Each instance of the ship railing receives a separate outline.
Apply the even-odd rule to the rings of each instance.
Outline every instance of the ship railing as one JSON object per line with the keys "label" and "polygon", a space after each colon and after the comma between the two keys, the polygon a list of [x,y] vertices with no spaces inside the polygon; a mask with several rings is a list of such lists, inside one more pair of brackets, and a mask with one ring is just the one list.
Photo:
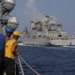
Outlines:
{"label": "ship railing", "polygon": [[[19,56],[18,56],[19,67],[20,67],[21,73],[22,75],[26,75],[24,73],[23,67]],[[15,71],[16,72],[16,71]],[[15,73],[16,74],[16,73]]]}
{"label": "ship railing", "polygon": [[41,75],[31,67],[21,56],[20,54],[18,57],[19,64],[21,69],[22,75],[25,75],[23,69],[21,62],[21,59],[23,61],[26,66],[27,64],[27,67],[31,69],[36,75]]}

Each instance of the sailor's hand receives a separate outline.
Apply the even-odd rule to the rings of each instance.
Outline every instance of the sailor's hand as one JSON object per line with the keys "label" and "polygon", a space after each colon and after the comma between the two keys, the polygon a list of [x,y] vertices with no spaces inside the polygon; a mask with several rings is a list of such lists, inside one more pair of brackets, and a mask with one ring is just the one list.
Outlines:
{"label": "sailor's hand", "polygon": [[17,57],[19,54],[19,52],[17,52]]}

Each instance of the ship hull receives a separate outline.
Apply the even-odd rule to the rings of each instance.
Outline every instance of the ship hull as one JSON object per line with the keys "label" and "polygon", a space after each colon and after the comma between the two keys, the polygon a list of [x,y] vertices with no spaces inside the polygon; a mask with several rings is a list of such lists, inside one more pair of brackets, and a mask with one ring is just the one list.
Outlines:
{"label": "ship hull", "polygon": [[63,39],[60,38],[56,39],[58,38],[54,38],[52,41],[50,37],[50,43],[54,46],[75,46],[75,39],[74,38],[70,39],[72,38],[67,39],[61,38]]}
{"label": "ship hull", "polygon": [[33,38],[23,37],[22,39],[22,43],[26,45],[31,45],[44,46],[50,46],[51,44],[49,40],[51,39],[47,38],[43,38],[41,37]]}
{"label": "ship hull", "polygon": [[53,39],[52,37],[53,40],[50,39],[52,38],[44,38],[40,37],[34,38],[28,38],[27,36],[23,36],[25,37],[22,37],[22,43],[25,45],[31,45],[44,46],[75,46],[75,42],[74,38],[72,39],[70,38],[66,40],[67,39],[59,38],[58,39],[56,38]]}

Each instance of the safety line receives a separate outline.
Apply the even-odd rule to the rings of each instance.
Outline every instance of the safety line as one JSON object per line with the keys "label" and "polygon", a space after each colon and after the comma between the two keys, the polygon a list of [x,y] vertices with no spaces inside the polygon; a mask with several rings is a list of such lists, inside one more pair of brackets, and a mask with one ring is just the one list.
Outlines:
{"label": "safety line", "polygon": [[20,55],[19,56],[26,65],[34,72],[38,75],[41,75],[37,72],[30,66],[29,65]]}

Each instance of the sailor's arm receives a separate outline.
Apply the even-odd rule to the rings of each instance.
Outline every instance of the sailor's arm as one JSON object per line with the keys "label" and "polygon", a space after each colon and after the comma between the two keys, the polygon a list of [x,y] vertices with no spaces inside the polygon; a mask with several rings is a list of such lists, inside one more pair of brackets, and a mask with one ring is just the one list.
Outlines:
{"label": "sailor's arm", "polygon": [[9,37],[6,37],[5,40],[5,44],[9,39]]}
{"label": "sailor's arm", "polygon": [[11,50],[14,55],[17,56],[20,54],[17,52],[17,48],[18,44],[16,41],[14,44],[13,42],[12,49]]}

